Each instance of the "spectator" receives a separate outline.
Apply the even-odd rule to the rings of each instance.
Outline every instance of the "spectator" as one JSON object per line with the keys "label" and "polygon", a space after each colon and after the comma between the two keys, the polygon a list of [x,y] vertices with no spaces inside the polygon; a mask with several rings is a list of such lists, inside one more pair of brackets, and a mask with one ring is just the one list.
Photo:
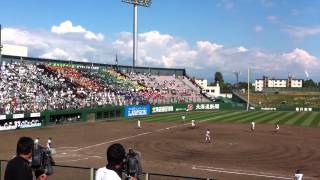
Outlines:
{"label": "spectator", "polygon": [[31,160],[32,156],[32,151],[34,144],[34,142],[32,138],[28,137],[22,137],[18,140],[16,152],[16,157],[9,161],[7,166],[5,172],[4,180],[33,180],[32,170],[30,166],[29,165],[29,160]]}
{"label": "spectator", "polygon": [[[106,153],[107,157],[108,164],[104,167],[100,168],[96,171],[96,175],[95,180],[110,180],[108,179],[117,180],[121,180],[123,167],[124,167],[125,151],[124,147],[120,144],[116,143],[117,144],[113,144],[108,148]],[[131,180],[135,180],[137,178],[131,178]]]}

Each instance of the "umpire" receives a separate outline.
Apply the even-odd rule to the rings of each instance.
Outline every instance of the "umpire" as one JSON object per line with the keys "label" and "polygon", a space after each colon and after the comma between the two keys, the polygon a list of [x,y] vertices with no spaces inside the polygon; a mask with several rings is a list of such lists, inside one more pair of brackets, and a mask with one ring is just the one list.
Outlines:
{"label": "umpire", "polygon": [[32,151],[34,144],[34,142],[32,138],[28,137],[21,137],[18,141],[17,143],[16,156],[8,162],[5,172],[4,180],[33,180],[32,170],[29,164],[29,161],[32,157]]}

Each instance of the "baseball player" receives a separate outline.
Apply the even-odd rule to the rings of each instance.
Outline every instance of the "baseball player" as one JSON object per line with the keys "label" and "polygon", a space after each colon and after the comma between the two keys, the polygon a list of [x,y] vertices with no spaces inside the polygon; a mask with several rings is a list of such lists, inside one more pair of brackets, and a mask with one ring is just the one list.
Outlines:
{"label": "baseball player", "polygon": [[280,128],[278,124],[275,124],[275,133],[277,133],[278,132]]}
{"label": "baseball player", "polygon": [[47,141],[47,148],[50,149],[52,148],[52,138],[50,136]]}
{"label": "baseball player", "polygon": [[137,128],[139,128],[140,130],[141,126],[141,121],[139,119],[137,122]]}
{"label": "baseball player", "polygon": [[251,122],[251,132],[254,132],[255,128],[255,122],[253,122],[255,121]]}
{"label": "baseball player", "polygon": [[185,118],[187,118],[183,115],[184,116],[181,116],[183,124],[185,122]]}
{"label": "baseball player", "polygon": [[37,149],[39,145],[39,137],[38,137],[34,139],[34,147]]}
{"label": "baseball player", "polygon": [[210,135],[210,131],[211,130],[207,129],[205,135],[205,143],[210,143],[211,141]]}
{"label": "baseball player", "polygon": [[191,123],[191,127],[194,128],[195,128],[195,120],[192,120]]}

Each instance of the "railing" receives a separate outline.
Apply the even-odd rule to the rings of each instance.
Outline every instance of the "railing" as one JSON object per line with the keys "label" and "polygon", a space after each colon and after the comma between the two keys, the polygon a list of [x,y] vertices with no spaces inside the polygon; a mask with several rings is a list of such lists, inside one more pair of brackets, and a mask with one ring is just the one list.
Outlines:
{"label": "railing", "polygon": [[[97,169],[98,168],[82,167],[63,165],[55,165],[54,172],[54,179],[65,179],[88,180],[86,179],[94,180],[95,178],[95,173]],[[163,179],[166,180],[171,180],[169,179],[176,180],[217,180],[214,178],[203,178],[199,177],[183,176],[174,175],[164,174],[157,173],[143,172],[142,177],[141,179],[148,180],[152,180],[153,178],[159,180]],[[3,168],[2,164],[8,162],[8,160],[0,160],[0,180],[4,180],[4,174],[5,168]],[[61,171],[57,171],[61,168],[62,168]],[[79,171],[77,172],[74,171]]]}

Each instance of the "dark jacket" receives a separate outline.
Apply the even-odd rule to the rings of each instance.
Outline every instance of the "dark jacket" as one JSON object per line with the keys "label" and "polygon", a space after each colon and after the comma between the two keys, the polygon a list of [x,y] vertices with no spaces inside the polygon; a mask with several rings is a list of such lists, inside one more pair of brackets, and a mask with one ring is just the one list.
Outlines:
{"label": "dark jacket", "polygon": [[29,162],[23,158],[18,156],[16,156],[16,157],[9,161],[6,168],[5,173],[4,180],[33,180],[33,176],[31,167],[29,166]]}

